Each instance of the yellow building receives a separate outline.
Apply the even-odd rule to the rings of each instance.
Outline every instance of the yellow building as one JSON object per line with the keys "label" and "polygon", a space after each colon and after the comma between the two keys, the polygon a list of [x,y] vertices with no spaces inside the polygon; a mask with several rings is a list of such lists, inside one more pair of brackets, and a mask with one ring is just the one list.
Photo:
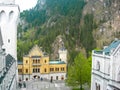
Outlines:
{"label": "yellow building", "polygon": [[[65,60],[64,62],[61,58],[58,60],[49,60],[49,56],[44,53],[36,44],[30,51],[29,54],[23,57],[23,61],[22,62],[18,62],[18,69],[19,79],[24,80],[29,80],[35,78],[51,79],[52,78],[54,80],[62,80],[66,79],[66,66],[67,66],[65,62]],[[67,54],[66,52],[66,56],[67,58]]]}

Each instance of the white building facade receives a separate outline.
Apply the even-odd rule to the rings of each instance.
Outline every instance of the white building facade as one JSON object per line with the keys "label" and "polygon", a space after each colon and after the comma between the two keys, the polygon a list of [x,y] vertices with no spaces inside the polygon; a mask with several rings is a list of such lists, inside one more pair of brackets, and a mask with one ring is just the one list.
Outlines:
{"label": "white building facade", "polygon": [[66,47],[61,47],[58,52],[59,56],[59,59],[65,62],[66,64],[67,62],[67,49],[64,48]]}
{"label": "white building facade", "polygon": [[0,26],[3,39],[3,43],[4,43],[3,47],[6,51],[6,53],[12,55],[17,61],[17,24],[19,13],[19,6],[17,5],[15,5],[15,0],[0,0]]}
{"label": "white building facade", "polygon": [[91,86],[91,90],[120,90],[120,40],[116,40],[114,41],[108,46],[107,46],[102,50],[97,51],[93,50],[92,55],[92,71]]}
{"label": "white building facade", "polygon": [[17,86],[17,76],[18,78],[17,69],[17,24],[19,13],[19,9],[18,5],[15,5],[15,0],[0,0],[0,90],[16,90]]}
{"label": "white building facade", "polygon": [[17,82],[15,81],[17,81],[16,68],[16,61],[10,54],[6,54],[5,49],[2,49],[3,43],[1,32],[1,29],[0,31],[0,90],[16,90],[17,86]]}

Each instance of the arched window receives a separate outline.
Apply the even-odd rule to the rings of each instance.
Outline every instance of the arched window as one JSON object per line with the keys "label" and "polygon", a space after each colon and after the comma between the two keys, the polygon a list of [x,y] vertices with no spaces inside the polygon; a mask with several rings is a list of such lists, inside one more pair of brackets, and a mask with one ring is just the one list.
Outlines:
{"label": "arched window", "polygon": [[12,21],[14,16],[14,12],[12,11],[10,11],[9,16],[9,21]]}
{"label": "arched window", "polygon": [[6,23],[6,14],[4,10],[3,9],[0,13],[0,22],[4,23],[5,21]]}
{"label": "arched window", "polygon": [[100,62],[98,60],[97,62],[96,68],[99,72],[100,68]]}
{"label": "arched window", "polygon": [[95,84],[96,90],[100,90],[100,84],[96,83]]}

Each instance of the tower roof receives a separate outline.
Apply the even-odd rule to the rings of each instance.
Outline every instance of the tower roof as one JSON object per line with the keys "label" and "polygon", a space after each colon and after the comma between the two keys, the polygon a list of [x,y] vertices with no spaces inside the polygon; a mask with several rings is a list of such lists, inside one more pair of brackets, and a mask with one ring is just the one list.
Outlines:
{"label": "tower roof", "polygon": [[1,28],[0,30],[0,48],[3,44],[3,40],[2,37]]}

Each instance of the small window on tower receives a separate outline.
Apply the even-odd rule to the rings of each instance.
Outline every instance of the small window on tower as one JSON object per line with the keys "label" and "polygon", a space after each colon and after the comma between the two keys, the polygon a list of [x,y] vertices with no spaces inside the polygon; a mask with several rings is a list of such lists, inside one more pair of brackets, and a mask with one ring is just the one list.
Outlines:
{"label": "small window on tower", "polygon": [[47,62],[45,59],[45,64]]}
{"label": "small window on tower", "polygon": [[8,43],[10,43],[10,39],[8,39]]}

